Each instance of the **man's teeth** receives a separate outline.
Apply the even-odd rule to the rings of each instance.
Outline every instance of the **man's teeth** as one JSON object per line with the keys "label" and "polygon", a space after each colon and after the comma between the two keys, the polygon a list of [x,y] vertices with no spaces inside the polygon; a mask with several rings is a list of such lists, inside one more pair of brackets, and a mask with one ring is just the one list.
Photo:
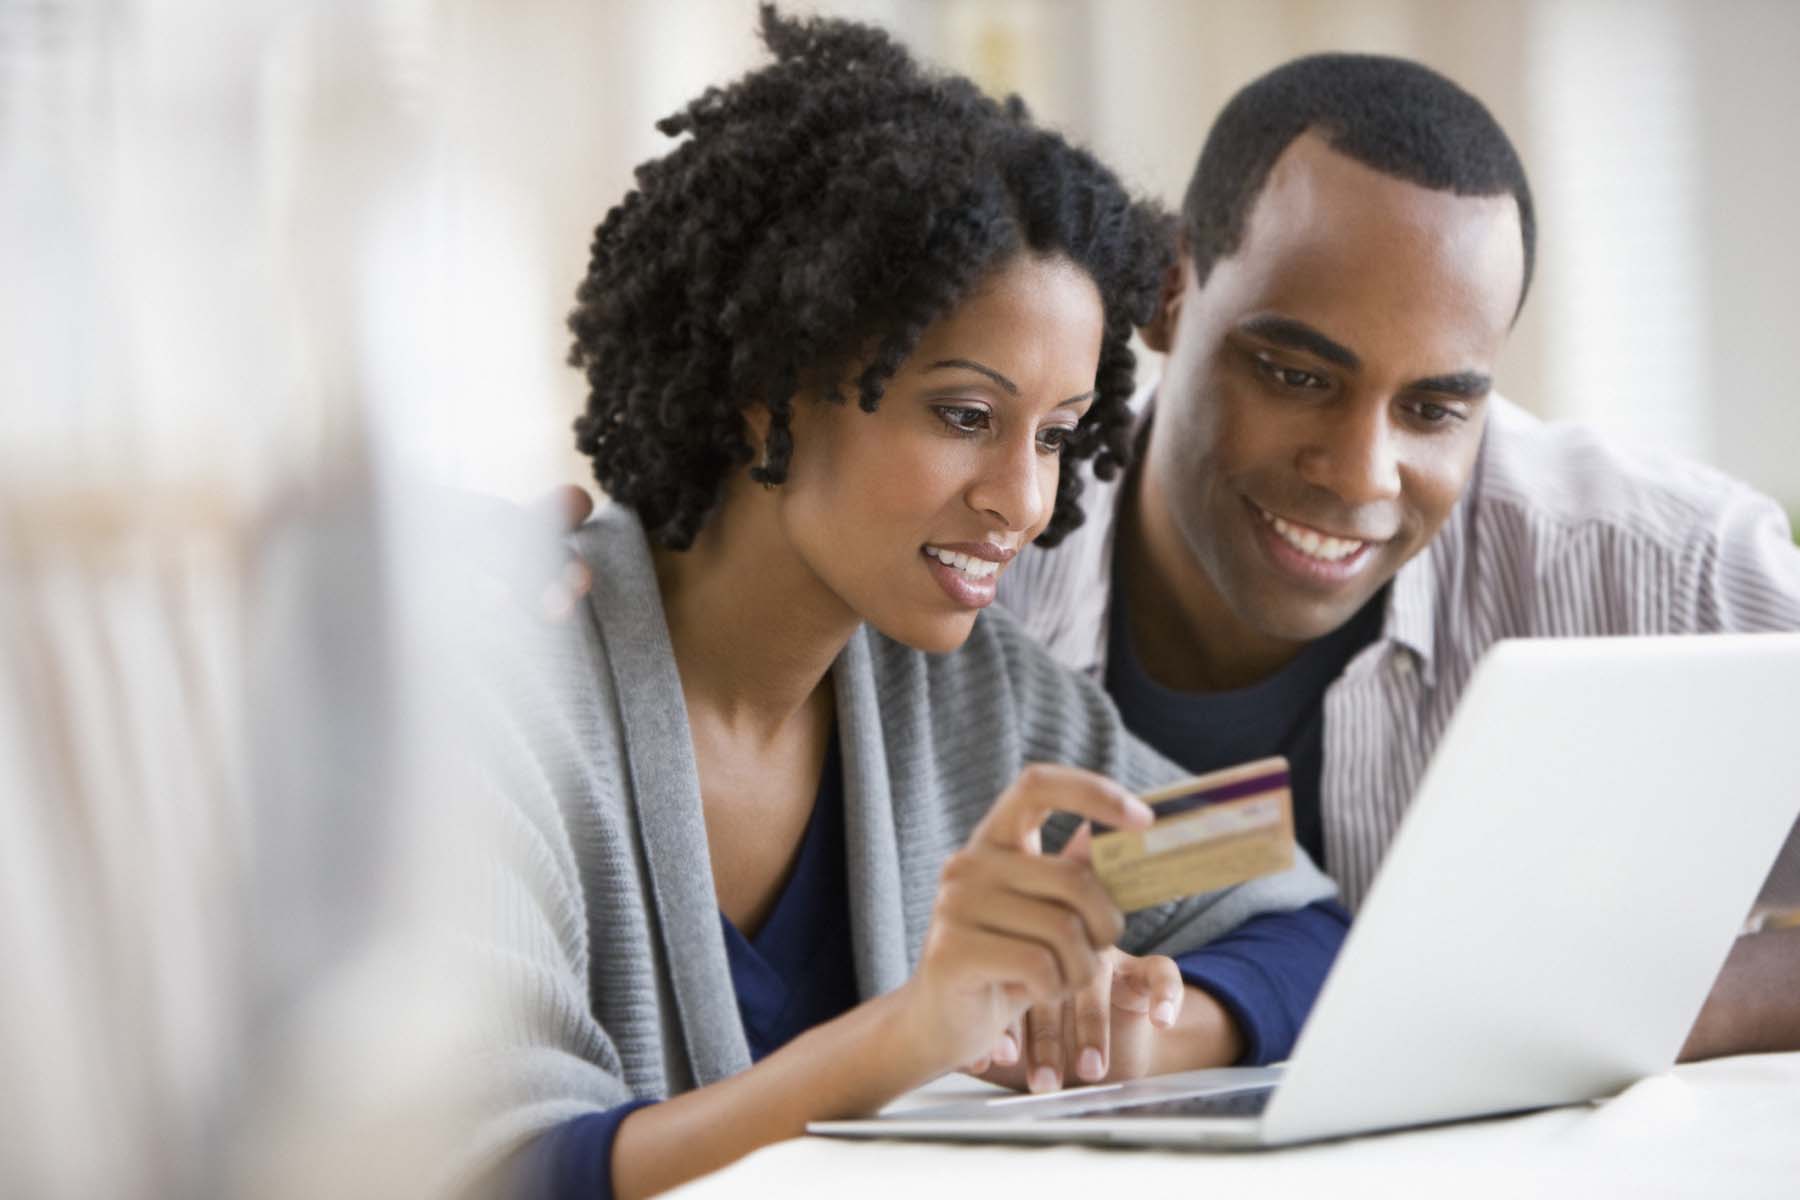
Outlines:
{"label": "man's teeth", "polygon": [[926,552],[936,559],[975,580],[985,579],[994,575],[1000,567],[1000,563],[934,547],[926,546]]}
{"label": "man's teeth", "polygon": [[1280,517],[1259,508],[1260,515],[1288,544],[1308,556],[1327,562],[1341,561],[1360,550],[1366,543],[1362,541],[1337,538],[1291,523]]}

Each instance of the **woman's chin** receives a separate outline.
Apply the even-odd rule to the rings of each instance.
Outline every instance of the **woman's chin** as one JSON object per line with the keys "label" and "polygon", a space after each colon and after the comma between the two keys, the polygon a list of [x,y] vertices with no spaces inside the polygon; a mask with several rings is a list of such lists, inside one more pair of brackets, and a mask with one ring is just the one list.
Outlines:
{"label": "woman's chin", "polygon": [[927,613],[915,612],[904,614],[887,613],[865,615],[865,622],[889,639],[925,653],[944,654],[957,650],[966,642],[972,631],[979,610],[965,610],[952,613]]}

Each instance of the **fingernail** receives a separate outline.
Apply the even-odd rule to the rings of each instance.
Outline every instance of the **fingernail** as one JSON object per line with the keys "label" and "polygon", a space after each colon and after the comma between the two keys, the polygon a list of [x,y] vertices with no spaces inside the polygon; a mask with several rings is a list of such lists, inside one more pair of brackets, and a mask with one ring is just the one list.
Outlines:
{"label": "fingernail", "polygon": [[1004,1033],[1000,1041],[995,1056],[996,1061],[1004,1065],[1009,1065],[1017,1062],[1019,1057],[1019,1045],[1011,1033]]}
{"label": "fingernail", "polygon": [[1032,1071],[1029,1078],[1029,1087],[1032,1092],[1044,1092],[1055,1090],[1058,1086],[1057,1074],[1054,1069],[1048,1066],[1040,1066]]}
{"label": "fingernail", "polygon": [[1077,1065],[1077,1072],[1083,1079],[1091,1082],[1100,1080],[1104,1072],[1101,1056],[1097,1049],[1090,1047],[1083,1050],[1080,1054]]}
{"label": "fingernail", "polygon": [[1154,810],[1147,804],[1135,797],[1127,797],[1126,809],[1129,816],[1140,822],[1148,824],[1154,822]]}
{"label": "fingernail", "polygon": [[1172,1024],[1175,1018],[1175,1008],[1173,1003],[1169,1001],[1163,1001],[1155,1007],[1152,1016],[1154,1023],[1166,1027]]}

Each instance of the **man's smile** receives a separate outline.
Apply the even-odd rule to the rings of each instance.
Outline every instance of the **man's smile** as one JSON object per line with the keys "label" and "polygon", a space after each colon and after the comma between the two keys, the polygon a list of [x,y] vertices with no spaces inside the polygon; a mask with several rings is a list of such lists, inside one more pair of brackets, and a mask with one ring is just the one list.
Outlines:
{"label": "man's smile", "polygon": [[1343,584],[1359,574],[1375,557],[1372,551],[1392,539],[1357,538],[1307,525],[1279,515],[1244,497],[1245,506],[1257,517],[1262,533],[1259,539],[1269,560],[1286,575],[1307,585],[1333,587]]}

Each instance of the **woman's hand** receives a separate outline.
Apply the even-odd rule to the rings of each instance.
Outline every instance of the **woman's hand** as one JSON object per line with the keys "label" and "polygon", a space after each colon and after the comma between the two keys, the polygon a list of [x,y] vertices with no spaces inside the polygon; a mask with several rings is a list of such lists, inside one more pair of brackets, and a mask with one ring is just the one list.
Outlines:
{"label": "woman's hand", "polygon": [[[975,830],[966,846],[947,862],[916,972],[902,990],[914,1043],[951,1068],[990,1056],[1031,1006],[1058,1007],[1069,997],[1092,992],[1098,979],[1112,979],[1109,951],[1123,928],[1123,918],[1082,857],[1043,855],[1040,829],[1051,812],[1061,811],[1122,828],[1144,828],[1152,822],[1150,809],[1111,780],[1074,767],[1035,765],[1026,768]],[[1016,1034],[1009,1057],[1018,1058]]]}
{"label": "woman's hand", "polygon": [[1102,953],[1101,967],[1085,987],[1059,1001],[1031,1006],[1022,1020],[1003,1033],[999,1044],[1023,1048],[1025,1054],[999,1053],[999,1046],[964,1069],[993,1082],[1020,1090],[1049,1091],[1065,1086],[1134,1079],[1168,1069],[1160,1038],[1177,1027],[1189,994],[1174,959],[1163,956],[1134,956],[1112,947]]}

